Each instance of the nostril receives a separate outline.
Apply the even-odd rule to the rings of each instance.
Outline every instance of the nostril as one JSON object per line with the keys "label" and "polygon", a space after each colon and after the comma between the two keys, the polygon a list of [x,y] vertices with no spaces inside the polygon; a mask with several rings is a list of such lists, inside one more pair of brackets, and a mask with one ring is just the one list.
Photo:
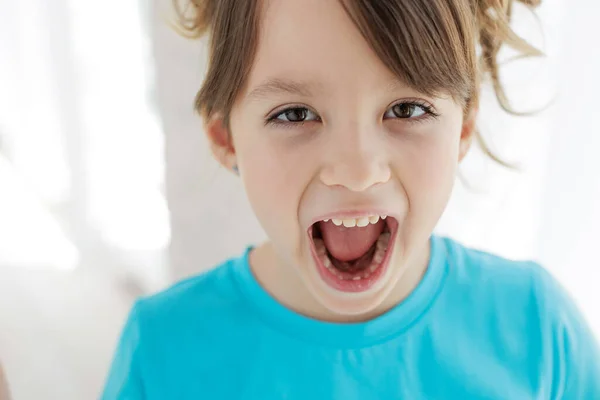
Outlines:
{"label": "nostril", "polygon": [[320,180],[326,185],[332,187],[343,187],[354,192],[360,192],[365,191],[375,186],[388,182],[391,177],[391,171],[389,166],[374,162],[370,163],[365,162],[361,162],[357,160],[356,163],[338,163],[334,165],[330,165],[322,169],[320,176]]}

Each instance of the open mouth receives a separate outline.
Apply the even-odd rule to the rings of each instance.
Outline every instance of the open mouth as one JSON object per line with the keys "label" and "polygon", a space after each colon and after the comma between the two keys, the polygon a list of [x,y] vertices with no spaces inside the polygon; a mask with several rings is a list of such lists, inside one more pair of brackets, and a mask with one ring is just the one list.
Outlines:
{"label": "open mouth", "polygon": [[388,265],[399,223],[392,217],[374,215],[353,219],[336,219],[320,221],[309,227],[308,234],[311,240],[311,252],[321,278],[331,287],[339,291],[356,293],[365,291],[372,287],[384,274]]}

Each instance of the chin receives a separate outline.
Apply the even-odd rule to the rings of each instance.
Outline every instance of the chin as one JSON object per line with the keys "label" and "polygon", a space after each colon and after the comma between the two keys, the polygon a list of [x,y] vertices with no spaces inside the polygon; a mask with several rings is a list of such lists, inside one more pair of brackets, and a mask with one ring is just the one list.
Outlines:
{"label": "chin", "polygon": [[332,314],[344,317],[354,317],[360,320],[364,319],[368,316],[372,315],[374,310],[378,309],[386,298],[389,291],[384,289],[369,296],[364,296],[359,298],[355,297],[349,298],[326,292],[316,288],[313,292],[314,297]]}

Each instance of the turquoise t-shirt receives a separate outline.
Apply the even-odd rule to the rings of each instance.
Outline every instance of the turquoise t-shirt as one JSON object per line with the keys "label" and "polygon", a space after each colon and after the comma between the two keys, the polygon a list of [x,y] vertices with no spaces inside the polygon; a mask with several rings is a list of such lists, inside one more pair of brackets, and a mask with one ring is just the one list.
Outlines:
{"label": "turquoise t-shirt", "polygon": [[449,239],[433,236],[431,242],[431,259],[426,273],[418,286],[406,300],[382,316],[364,323],[342,324],[321,322],[300,315],[280,305],[259,285],[249,268],[247,252],[211,271],[185,281],[161,293],[139,300],[132,309],[118,346],[102,399],[151,399],[161,400],[194,399],[310,400],[317,399],[363,400],[368,399],[495,399],[510,400],[531,399],[600,400],[600,352],[591,332],[567,294],[547,272],[535,263],[510,261],[464,247]]}

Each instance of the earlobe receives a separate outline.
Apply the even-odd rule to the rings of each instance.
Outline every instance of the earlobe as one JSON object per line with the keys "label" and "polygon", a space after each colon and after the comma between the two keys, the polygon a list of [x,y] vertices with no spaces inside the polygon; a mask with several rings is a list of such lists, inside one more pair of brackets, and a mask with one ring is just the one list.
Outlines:
{"label": "earlobe", "polygon": [[213,155],[218,162],[224,167],[231,170],[237,164],[236,159],[236,155],[230,133],[222,117],[220,116],[214,116],[205,125],[205,131],[208,137]]}
{"label": "earlobe", "polygon": [[462,128],[461,133],[459,148],[459,163],[466,156],[471,146],[473,139],[476,134],[476,123],[478,111],[477,107],[473,107],[473,108],[468,114],[465,118]]}

